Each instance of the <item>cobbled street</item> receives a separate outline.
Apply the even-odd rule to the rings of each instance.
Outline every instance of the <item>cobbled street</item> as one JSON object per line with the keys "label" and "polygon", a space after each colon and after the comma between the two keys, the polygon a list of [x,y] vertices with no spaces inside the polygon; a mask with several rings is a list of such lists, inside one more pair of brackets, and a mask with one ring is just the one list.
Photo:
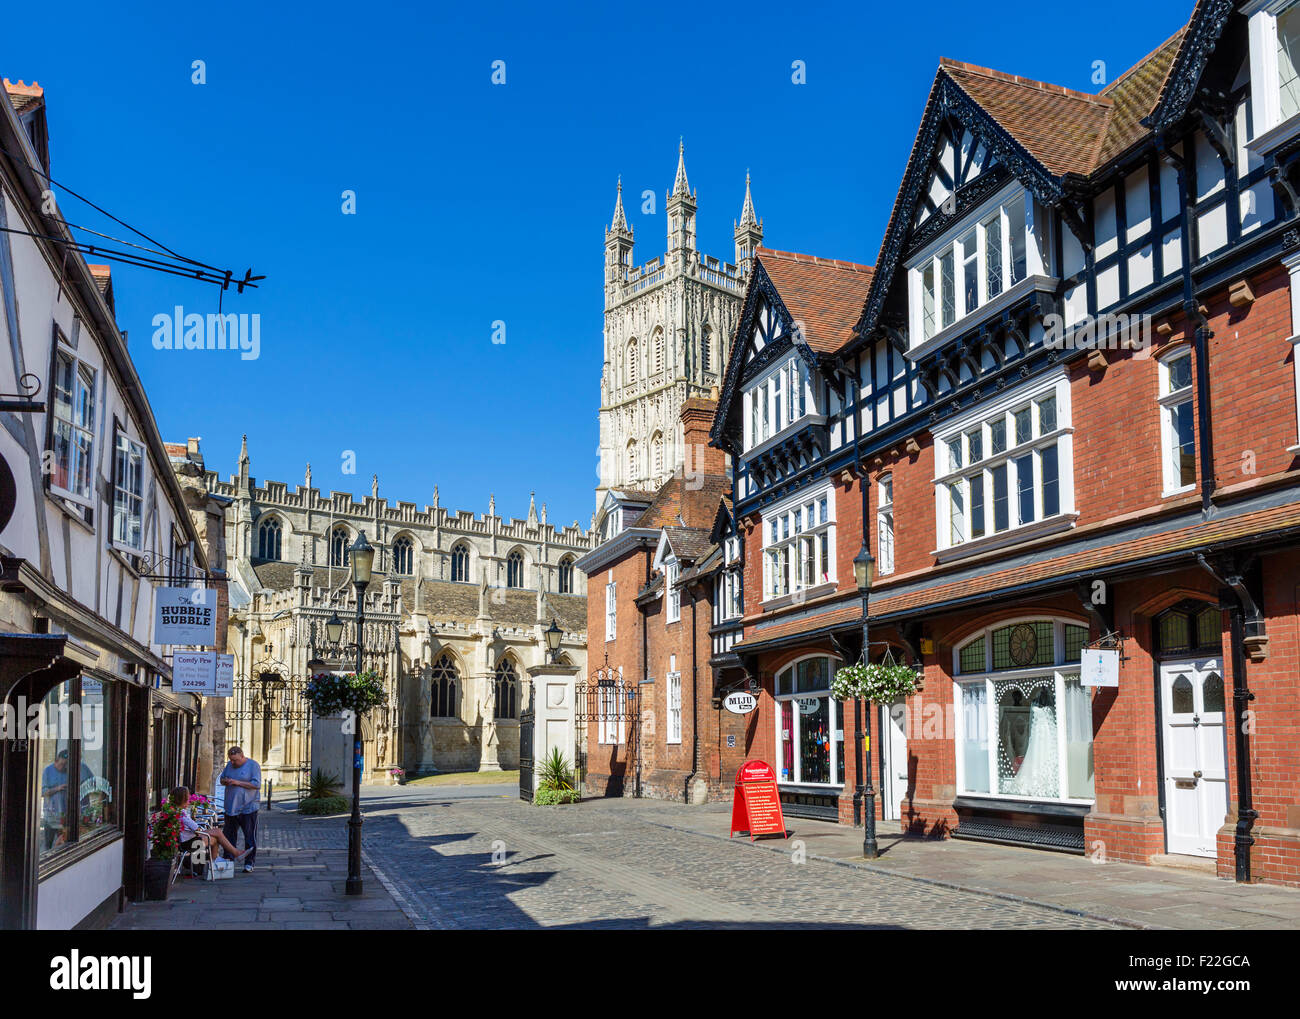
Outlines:
{"label": "cobbled street", "polygon": [[[545,928],[836,927],[914,929],[963,928],[1107,928],[1106,924],[1039,907],[875,874],[813,858],[797,864],[789,852],[677,830],[655,821],[664,808],[654,803],[612,800],[587,801],[577,807],[537,808],[521,802],[507,789],[390,790],[365,798],[364,849],[366,858],[419,928]],[[270,828],[263,844],[276,849],[343,849],[347,834],[341,819],[286,820]]]}

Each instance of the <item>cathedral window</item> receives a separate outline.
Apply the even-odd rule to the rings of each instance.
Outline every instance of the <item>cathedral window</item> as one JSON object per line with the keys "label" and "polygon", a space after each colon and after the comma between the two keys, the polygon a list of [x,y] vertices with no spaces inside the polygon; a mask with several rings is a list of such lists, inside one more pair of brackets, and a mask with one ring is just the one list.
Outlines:
{"label": "cathedral window", "polygon": [[652,471],[654,479],[659,479],[662,475],[664,471],[664,445],[662,433],[656,433],[652,440]]}
{"label": "cathedral window", "polygon": [[631,481],[637,478],[638,474],[637,443],[633,440],[627,444],[627,480]]}
{"label": "cathedral window", "polygon": [[266,560],[280,560],[282,549],[282,527],[279,520],[273,517],[260,522],[258,529],[258,558]]}
{"label": "cathedral window", "polygon": [[393,572],[402,575],[413,575],[414,544],[411,538],[403,536],[397,539],[393,546]]}
{"label": "cathedral window", "polygon": [[469,583],[469,576],[470,554],[468,546],[461,542],[453,548],[451,556],[451,578],[452,582]]}
{"label": "cathedral window", "polygon": [[455,664],[449,655],[444,653],[433,666],[431,679],[430,716],[440,718],[454,718],[459,716],[458,683],[458,674]]}
{"label": "cathedral window", "polygon": [[628,386],[635,385],[638,379],[637,346],[636,340],[634,339],[628,342],[626,353],[626,372],[627,382]]}
{"label": "cathedral window", "polygon": [[564,594],[573,594],[573,579],[574,561],[572,557],[567,556],[559,563],[559,593]]}
{"label": "cathedral window", "polygon": [[664,369],[664,351],[665,345],[663,333],[661,329],[656,329],[653,340],[653,347],[654,365],[653,370],[656,375],[662,373]]}
{"label": "cathedral window", "polygon": [[518,706],[519,688],[517,674],[514,664],[509,658],[503,658],[496,668],[494,676],[495,696],[495,708],[494,717],[498,719],[516,719],[518,715]]}
{"label": "cathedral window", "polygon": [[700,350],[700,361],[701,369],[706,372],[711,370],[712,329],[707,324],[703,329],[701,337]]}
{"label": "cathedral window", "polygon": [[513,588],[523,588],[524,559],[523,554],[518,550],[514,550],[507,556],[507,586]]}
{"label": "cathedral window", "polygon": [[331,532],[331,555],[330,562],[332,566],[344,566],[348,564],[349,558],[349,532],[345,526],[340,525]]}

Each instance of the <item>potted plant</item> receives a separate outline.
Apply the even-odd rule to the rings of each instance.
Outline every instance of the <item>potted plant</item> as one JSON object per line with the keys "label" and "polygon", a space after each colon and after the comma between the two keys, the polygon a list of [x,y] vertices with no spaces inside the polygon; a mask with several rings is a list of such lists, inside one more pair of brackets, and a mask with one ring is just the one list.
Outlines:
{"label": "potted plant", "polygon": [[180,809],[170,803],[164,803],[161,808],[150,816],[148,830],[151,857],[145,862],[144,885],[144,896],[146,900],[161,901],[167,898],[178,861],[181,830]]}
{"label": "potted plant", "polygon": [[403,768],[397,767],[389,768],[389,774],[399,786],[406,784],[406,774]]}

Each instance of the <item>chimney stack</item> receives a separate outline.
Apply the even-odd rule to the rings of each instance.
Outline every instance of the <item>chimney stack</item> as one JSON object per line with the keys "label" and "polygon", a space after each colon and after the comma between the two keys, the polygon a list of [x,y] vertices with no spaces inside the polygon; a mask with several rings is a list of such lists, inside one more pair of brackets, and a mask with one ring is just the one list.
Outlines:
{"label": "chimney stack", "polygon": [[709,435],[718,406],[718,400],[699,397],[691,397],[684,401],[681,412],[683,426],[684,458],[684,469],[687,474],[700,474],[722,475],[726,474],[726,457],[724,451],[709,445]]}

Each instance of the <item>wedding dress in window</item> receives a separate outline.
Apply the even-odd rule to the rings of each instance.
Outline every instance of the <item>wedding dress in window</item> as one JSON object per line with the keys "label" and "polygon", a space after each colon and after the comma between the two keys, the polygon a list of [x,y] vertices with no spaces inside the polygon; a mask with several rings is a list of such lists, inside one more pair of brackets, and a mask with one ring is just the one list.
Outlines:
{"label": "wedding dress in window", "polygon": [[1027,748],[1020,766],[1015,775],[1005,787],[1005,792],[1014,795],[1030,797],[1057,798],[1059,794],[1059,770],[1057,728],[1054,707],[1033,704],[1030,711],[1030,729]]}

